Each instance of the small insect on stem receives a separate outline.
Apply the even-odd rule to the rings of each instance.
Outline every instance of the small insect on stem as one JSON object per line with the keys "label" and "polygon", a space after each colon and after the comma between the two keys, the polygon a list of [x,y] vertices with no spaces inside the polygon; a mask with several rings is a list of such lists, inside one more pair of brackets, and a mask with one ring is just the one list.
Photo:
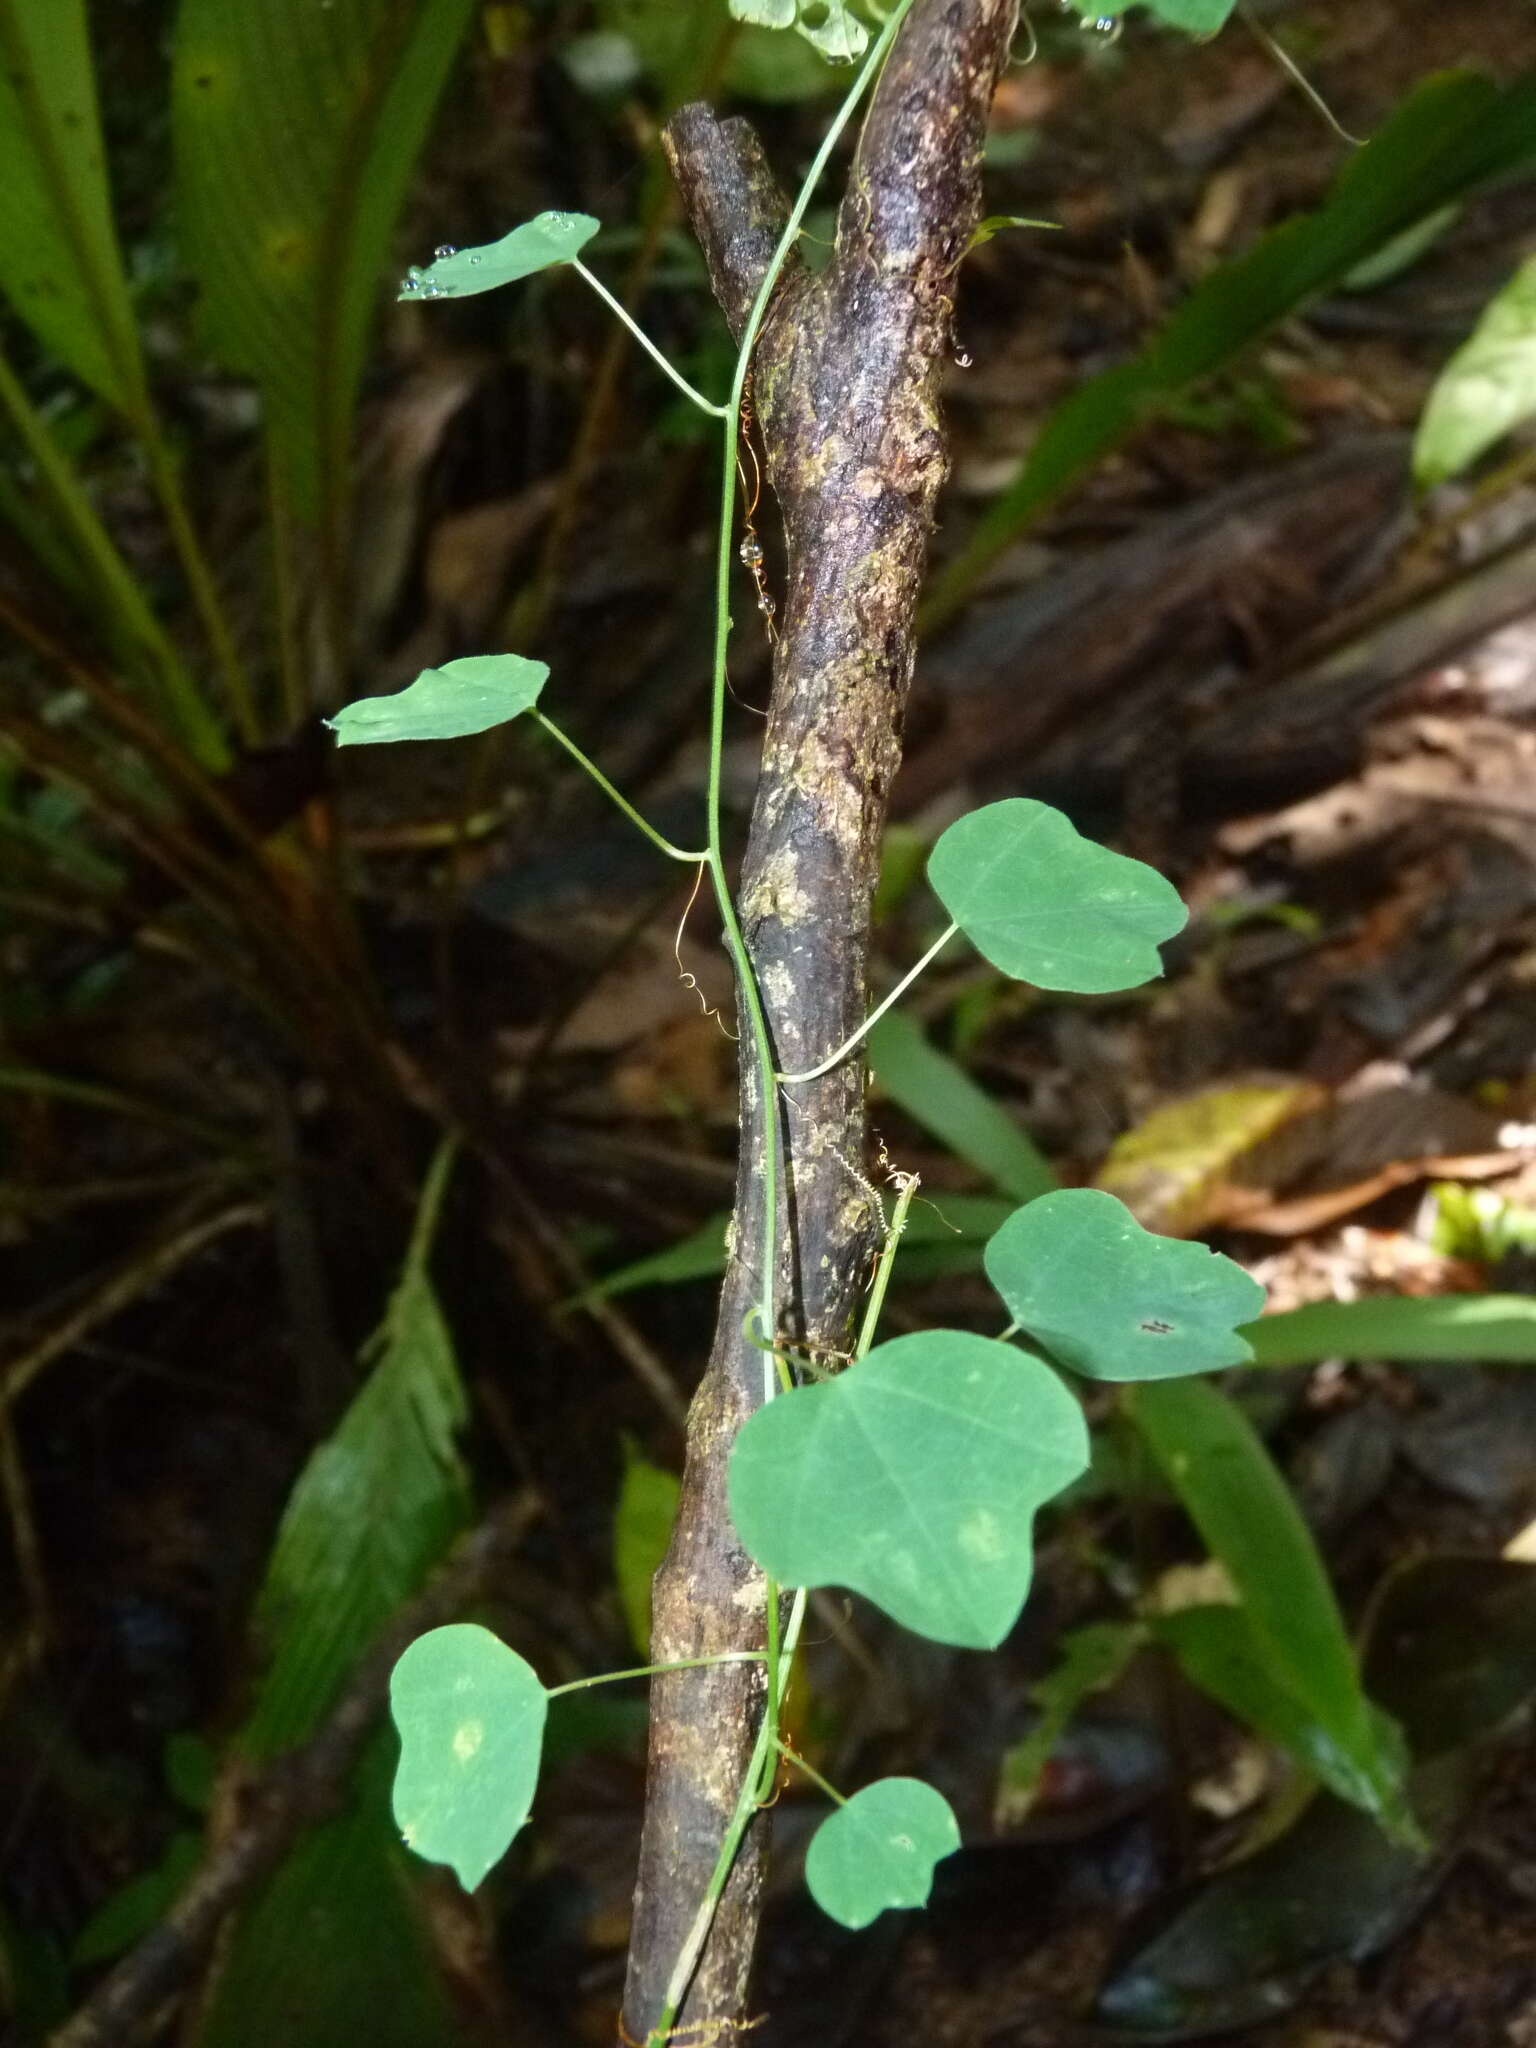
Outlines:
{"label": "small insect on stem", "polygon": [[[740,439],[737,462],[744,499],[743,523],[744,533],[739,548],[739,558],[752,577],[770,645],[777,645],[776,607],[768,587],[765,552],[754,523],[762,492],[763,472],[752,437],[754,421],[752,377],[749,373],[744,386],[740,412]],[[750,458],[750,476],[744,458]]]}

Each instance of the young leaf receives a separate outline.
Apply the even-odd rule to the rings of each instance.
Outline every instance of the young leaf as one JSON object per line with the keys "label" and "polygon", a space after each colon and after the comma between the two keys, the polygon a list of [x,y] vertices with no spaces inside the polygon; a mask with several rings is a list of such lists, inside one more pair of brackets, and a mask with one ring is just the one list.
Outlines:
{"label": "young leaf", "polygon": [[867,1043],[876,1083],[898,1106],[995,1185],[1020,1201],[1028,1201],[1056,1186],[1055,1175],[1043,1155],[1002,1105],[981,1088],[958,1063],[932,1045],[916,1022],[900,1010],[892,1010],[871,1030]]}
{"label": "young leaf", "polygon": [[390,1681],[391,1712],[402,1742],[393,1795],[394,1817],[408,1846],[423,1858],[451,1865],[465,1890],[473,1891],[504,1853],[527,1819],[538,1779],[548,1695],[527,1662],[489,1631],[474,1624],[450,1624],[418,1637],[396,1662]]}
{"label": "young leaf", "polygon": [[1033,1512],[1086,1469],[1089,1443],[1080,1407],[1046,1365],[1009,1345],[969,1333],[940,1330],[909,1335],[878,1346],[836,1379],[784,1393],[752,1415],[737,1436],[727,1479],[732,1517],[747,1551],[781,1584],[800,1587],[842,1585],[868,1597],[904,1626],[937,1640],[965,1647],[993,1648],[1007,1635],[1023,1605],[1031,1577]]}
{"label": "young leaf", "polygon": [[1371,1297],[1349,1302],[1320,1302],[1263,1317],[1243,1330],[1259,1366],[1315,1365],[1334,1357],[1409,1362],[1469,1360],[1481,1363],[1536,1364],[1536,1299],[1519,1294],[1441,1297]]}
{"label": "young leaf", "polygon": [[1097,1189],[1065,1189],[1046,1195],[1016,1211],[992,1240],[985,1255],[986,1272],[1017,1323],[1064,1365],[1091,1378],[1119,1382],[1171,1378],[1248,1363],[1254,1354],[1237,1326],[1251,1321],[1264,1304],[1264,1289],[1231,1260],[1201,1244],[1158,1236],[1145,1230],[1117,1198]]}
{"label": "young leaf", "polygon": [[647,1650],[650,1632],[651,1585],[670,1542],[680,1491],[677,1475],[648,1461],[629,1437],[624,1438],[625,1467],[613,1527],[613,1561],[618,1592],[632,1641],[642,1653]]}
{"label": "young leaf", "polygon": [[516,282],[543,269],[572,262],[601,226],[594,217],[581,213],[548,211],[514,229],[494,243],[439,253],[428,268],[412,267],[397,295],[401,300],[470,296]]}
{"label": "young leaf", "polygon": [[1414,477],[1424,487],[1436,485],[1466,469],[1506,433],[1536,417],[1536,256],[1528,259],[1485,309],[1469,340],[1451,357],[1431,393],[1417,433],[1413,457]]}
{"label": "young leaf", "polygon": [[406,689],[387,695],[362,698],[342,707],[328,723],[337,734],[337,745],[449,739],[477,734],[509,721],[533,706],[549,676],[547,665],[512,654],[464,657],[422,672]]}
{"label": "young leaf", "polygon": [[1183,929],[1188,913],[1173,886],[1151,868],[1081,837],[1065,815],[1031,799],[1007,799],[967,813],[941,835],[928,862],[929,881],[950,915],[983,955],[1010,977],[1047,989],[1096,994],[1134,987],[1162,973],[1157,946]]}
{"label": "young leaf", "polygon": [[928,1903],[935,1864],[960,1847],[960,1834],[953,1810],[933,1786],[912,1778],[886,1778],[863,1788],[821,1823],[807,1850],[805,1872],[808,1889],[823,1911],[848,1929],[862,1929],[888,1908],[918,1908]]}
{"label": "young leaf", "polygon": [[1392,1725],[1373,1708],[1362,1688],[1353,1651],[1320,1555],[1289,1488],[1242,1411],[1213,1385],[1195,1380],[1138,1387],[1127,1395],[1127,1411],[1214,1557],[1225,1566],[1252,1630],[1255,1651],[1277,1685],[1294,1700],[1335,1754],[1335,1774],[1371,1788],[1383,1811],[1391,1806],[1401,1781],[1403,1757]]}

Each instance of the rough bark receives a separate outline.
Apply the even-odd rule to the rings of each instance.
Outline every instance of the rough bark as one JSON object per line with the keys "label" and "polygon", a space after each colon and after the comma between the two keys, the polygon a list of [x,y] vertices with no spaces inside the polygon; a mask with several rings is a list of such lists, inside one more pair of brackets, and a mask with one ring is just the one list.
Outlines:
{"label": "rough bark", "polygon": [[[755,354],[755,402],[786,535],[787,579],[763,761],[738,900],[781,1072],[811,1067],[853,1030],[865,1014],[870,906],[914,655],[914,620],[936,496],[947,464],[936,389],[950,343],[955,279],[976,218],[985,119],[1014,26],[1015,0],[916,0],[875,92],[841,209],[834,257],[819,277],[787,264]],[[733,1247],[708,1371],[690,1412],[683,1496],[673,1543],[655,1583],[652,1650],[657,1662],[762,1646],[763,1578],[737,1545],[726,1505],[725,1467],[736,1430],[761,1397],[764,1357],[742,1334],[757,1293],[765,1114],[777,1114],[783,1159],[779,1336],[817,1351],[845,1350],[879,1222],[864,1171],[863,1062],[856,1058],[767,1105],[744,1058]],[[624,2033],[643,2042],[706,1886],[747,1766],[762,1704],[762,1667],[736,1664],[654,1681],[647,1800],[624,2011]],[[786,213],[751,129],[692,106],[671,122],[666,146],[724,313],[740,334]],[[750,1828],[678,2024],[686,2040],[747,2020],[767,1824]]]}

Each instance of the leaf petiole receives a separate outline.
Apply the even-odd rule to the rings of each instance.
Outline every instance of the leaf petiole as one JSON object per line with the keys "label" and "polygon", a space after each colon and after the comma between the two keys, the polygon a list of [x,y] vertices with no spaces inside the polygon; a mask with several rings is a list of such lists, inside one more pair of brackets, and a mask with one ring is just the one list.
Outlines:
{"label": "leaf petiole", "polygon": [[620,301],[578,257],[571,257],[571,265],[629,331],[668,378],[696,407],[711,417],[722,419],[734,416],[729,406],[710,400],[684,377],[649,337]]}
{"label": "leaf petiole", "polygon": [[870,1031],[921,975],[960,928],[959,923],[951,923],[941,935],[850,1036],[832,1053],[815,1067],[797,1074],[779,1074],[775,1077],[781,1085],[796,1085],[817,1079],[829,1072],[858,1047]]}
{"label": "leaf petiole", "polygon": [[702,1657],[672,1661],[598,1674],[546,1688],[547,1696],[552,1698],[587,1688],[682,1670],[738,1663],[767,1661],[762,1653],[745,1651],[730,1651]]}
{"label": "leaf petiole", "polygon": [[703,864],[708,858],[706,853],[679,848],[653,827],[564,731],[538,709],[530,707],[529,715],[562,746],[595,783],[636,827],[668,858],[691,865]]}

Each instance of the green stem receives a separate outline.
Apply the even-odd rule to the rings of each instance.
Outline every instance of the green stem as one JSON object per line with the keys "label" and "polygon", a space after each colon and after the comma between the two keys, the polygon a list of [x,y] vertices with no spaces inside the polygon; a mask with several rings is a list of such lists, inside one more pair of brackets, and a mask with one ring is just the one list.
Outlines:
{"label": "green stem", "polygon": [[251,747],[260,741],[260,726],[247,674],[238,656],[212,572],[189,513],[177,469],[150,402],[146,398],[142,417],[135,423],[146,452],[151,478],[193,602],[224,683],[235,722],[244,742]]}
{"label": "green stem", "polygon": [[681,1670],[736,1663],[765,1661],[760,1653],[743,1651],[729,1651],[701,1657],[671,1661],[600,1674],[571,1681],[545,1689],[550,1698],[587,1688]]}
{"label": "green stem", "polygon": [[533,719],[557,741],[631,822],[668,858],[696,866],[707,863],[708,853],[679,848],[657,831],[648,822],[571,739],[543,713],[534,707],[531,712]]}
{"label": "green stem", "polygon": [[667,2048],[672,2029],[705,1945],[714,1916],[747,1829],[768,1789],[765,1780],[775,1767],[778,1718],[788,1674],[804,1618],[808,1596],[803,1588],[795,1596],[784,1638],[784,1657],[778,1685],[770,1684],[762,1722],[735,1807],[726,1829],[711,1879],[669,1981],[662,2012],[647,2037],[646,2048]]}
{"label": "green stem", "polygon": [[174,647],[157,620],[140,587],[99,518],[82,480],[35,409],[5,358],[0,355],[0,408],[8,413],[82,565],[101,600],[101,626],[108,644],[130,640],[149,668],[173,731],[183,739],[201,766],[217,771],[228,765],[228,749],[216,718],[202,699]]}
{"label": "green stem", "polygon": [[883,1307],[896,1252],[918,1184],[918,1177],[913,1173],[902,1182],[871,1288],[855,1352],[856,1361],[866,1356],[872,1345]]}
{"label": "green stem", "polygon": [[675,386],[701,411],[715,418],[734,418],[727,407],[707,398],[683,376],[649,337],[622,303],[577,256],[570,260],[573,267],[637,340],[645,351]]}
{"label": "green stem", "polygon": [[961,927],[953,922],[851,1035],[832,1053],[812,1069],[796,1074],[780,1074],[777,1078],[782,1085],[795,1085],[817,1079],[829,1072],[858,1047],[870,1031],[921,975]]}

